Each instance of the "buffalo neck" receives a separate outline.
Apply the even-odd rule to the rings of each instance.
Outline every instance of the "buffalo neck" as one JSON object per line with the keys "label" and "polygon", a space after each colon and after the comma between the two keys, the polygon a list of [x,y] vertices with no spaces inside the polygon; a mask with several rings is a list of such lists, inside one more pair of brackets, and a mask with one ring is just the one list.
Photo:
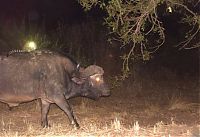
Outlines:
{"label": "buffalo neck", "polygon": [[79,84],[72,82],[71,81],[70,87],[66,93],[65,94],[65,98],[68,99],[76,97],[78,97],[82,96],[82,93],[87,90],[86,85],[87,87],[87,83]]}

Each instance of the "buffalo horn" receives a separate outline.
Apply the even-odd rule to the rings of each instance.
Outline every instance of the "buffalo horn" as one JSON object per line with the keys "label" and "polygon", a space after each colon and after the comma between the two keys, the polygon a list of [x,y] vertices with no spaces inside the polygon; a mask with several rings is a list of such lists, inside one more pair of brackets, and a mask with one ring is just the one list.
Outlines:
{"label": "buffalo horn", "polygon": [[104,71],[103,68],[100,67],[96,65],[91,65],[89,66],[82,71],[82,77],[86,77],[91,76],[97,74],[103,75]]}

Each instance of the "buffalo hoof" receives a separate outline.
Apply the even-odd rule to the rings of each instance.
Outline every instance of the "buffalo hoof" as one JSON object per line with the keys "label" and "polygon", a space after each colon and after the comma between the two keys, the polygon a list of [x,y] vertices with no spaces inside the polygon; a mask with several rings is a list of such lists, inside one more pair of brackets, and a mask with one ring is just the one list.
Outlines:
{"label": "buffalo hoof", "polygon": [[52,126],[48,125],[46,126],[42,126],[42,128],[50,128]]}
{"label": "buffalo hoof", "polygon": [[73,125],[75,129],[80,129],[80,127],[78,123],[77,123]]}
{"label": "buffalo hoof", "polygon": [[52,125],[42,123],[41,126],[44,128],[50,128],[51,126]]}

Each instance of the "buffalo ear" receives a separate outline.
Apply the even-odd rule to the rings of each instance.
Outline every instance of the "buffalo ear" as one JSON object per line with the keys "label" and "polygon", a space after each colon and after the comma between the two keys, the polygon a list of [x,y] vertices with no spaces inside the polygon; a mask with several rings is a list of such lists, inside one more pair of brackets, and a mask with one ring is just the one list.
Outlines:
{"label": "buffalo ear", "polygon": [[73,76],[72,80],[74,83],[78,84],[82,84],[86,81],[85,80],[80,78],[74,77]]}

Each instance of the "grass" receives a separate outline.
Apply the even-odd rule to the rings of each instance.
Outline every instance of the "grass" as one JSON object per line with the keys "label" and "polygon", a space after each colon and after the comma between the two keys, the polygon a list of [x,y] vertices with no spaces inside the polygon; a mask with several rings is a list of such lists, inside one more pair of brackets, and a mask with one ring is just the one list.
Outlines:
{"label": "grass", "polygon": [[[169,109],[172,106],[179,106],[175,104],[183,104],[187,105],[183,100],[183,96],[173,96],[167,100],[168,104],[164,107],[160,106],[160,104],[154,102],[148,97],[145,102],[140,101],[134,96],[136,101],[134,101],[134,109],[129,108],[132,104],[130,105],[128,100],[121,100],[120,104],[124,107],[112,105],[115,100],[115,104],[119,103],[117,99],[118,95],[109,98],[100,100],[96,102],[86,99],[81,99],[79,98],[71,101],[74,109],[75,114],[79,122],[81,127],[80,129],[76,129],[70,126],[65,114],[58,108],[54,104],[51,108],[48,117],[51,127],[43,129],[40,125],[40,110],[38,107],[38,101],[23,104],[15,108],[11,111],[8,110],[6,105],[0,104],[1,111],[3,110],[0,114],[1,118],[0,127],[0,137],[27,137],[25,136],[34,137],[62,137],[66,136],[73,137],[98,137],[96,136],[111,137],[115,136],[118,137],[124,136],[131,137],[172,137],[181,136],[185,137],[198,136],[199,134],[200,122],[198,123],[193,122],[192,126],[190,125],[178,122],[176,118],[180,115],[173,117],[167,113],[171,114],[176,115],[176,112],[171,112],[175,109]],[[150,124],[150,120],[154,117],[159,117],[163,115],[166,114],[168,121],[162,121],[162,118],[156,119],[154,124]],[[182,106],[177,108],[174,110],[180,109],[183,111],[188,111],[189,108]],[[189,120],[192,116],[190,112],[189,114],[185,115]],[[143,102],[143,108],[137,109],[137,105],[139,106]],[[143,120],[146,120],[148,124],[144,124]],[[194,107],[189,109],[192,110],[197,109]],[[103,109],[100,107],[104,104],[105,105]]]}
{"label": "grass", "polygon": [[58,137],[69,136],[73,137],[82,136],[80,137],[88,136],[92,137],[101,136],[109,136],[107,137],[116,136],[133,136],[137,137],[150,136],[164,136],[162,137],[181,136],[189,137],[192,136],[197,135],[199,134],[197,128],[198,130],[199,126],[196,127],[196,130],[190,129],[192,128],[185,125],[179,125],[174,123],[167,125],[166,125],[161,121],[162,122],[158,122],[152,127],[142,127],[140,126],[138,121],[136,121],[133,125],[128,128],[124,127],[121,123],[121,121],[116,118],[115,117],[114,121],[111,121],[110,125],[104,125],[103,127],[99,127],[95,124],[91,124],[83,125],[81,129],[77,130],[72,128],[67,129],[61,124],[54,124],[49,128],[43,129],[39,128],[39,129],[34,127],[36,126],[31,124],[31,123],[27,124],[27,128],[22,134],[18,131],[14,132],[10,129],[11,130],[4,130],[4,131],[0,133],[0,136],[9,137],[23,137],[28,136],[33,137],[31,136],[44,137]]}
{"label": "grass", "polygon": [[144,111],[146,114],[146,115],[151,116],[156,116],[161,110],[160,106],[157,104],[155,104],[147,103],[146,108]]}

